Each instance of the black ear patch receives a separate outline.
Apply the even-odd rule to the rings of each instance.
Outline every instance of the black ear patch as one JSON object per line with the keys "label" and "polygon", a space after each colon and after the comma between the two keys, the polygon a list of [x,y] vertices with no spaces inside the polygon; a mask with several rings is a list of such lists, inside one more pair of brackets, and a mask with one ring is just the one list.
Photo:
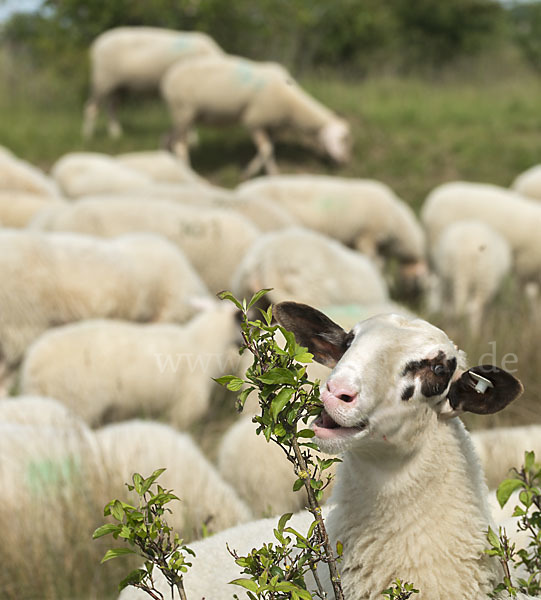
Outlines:
{"label": "black ear patch", "polygon": [[351,332],[347,333],[324,314],[316,309],[307,305],[289,301],[273,305],[273,314],[277,322],[289,331],[293,332],[298,344],[306,347],[314,356],[314,360],[332,368],[340,359],[351,343],[353,336]]}
{"label": "black ear patch", "polygon": [[[457,381],[453,383],[449,391],[448,398],[450,404],[453,409],[471,412],[478,414],[493,414],[503,409],[511,402],[520,396],[523,391],[523,387],[520,381],[504,370],[492,365],[483,365],[474,367],[463,373]],[[470,375],[471,371],[490,381],[493,387],[488,387],[481,393],[475,390],[475,379]]]}
{"label": "black ear patch", "polygon": [[435,358],[408,362],[400,375],[404,376],[411,374],[421,380],[421,393],[426,397],[436,396],[442,394],[446,389],[457,367],[457,361],[455,357],[447,359],[443,351],[440,351]]}

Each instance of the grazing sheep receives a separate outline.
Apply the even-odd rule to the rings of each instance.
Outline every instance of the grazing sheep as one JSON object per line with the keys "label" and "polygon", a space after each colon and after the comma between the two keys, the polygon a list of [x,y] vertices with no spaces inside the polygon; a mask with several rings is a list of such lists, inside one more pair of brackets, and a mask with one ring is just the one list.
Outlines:
{"label": "grazing sheep", "polygon": [[45,208],[57,205],[62,198],[33,192],[17,190],[4,190],[0,189],[0,227],[7,228],[22,228],[26,227],[37,213]]}
{"label": "grazing sheep", "polygon": [[0,190],[17,190],[47,196],[58,196],[59,192],[55,182],[52,180],[36,167],[25,161],[18,158],[11,152],[7,148],[0,146]]}
{"label": "grazing sheep", "polygon": [[388,291],[382,276],[369,258],[344,246],[338,242],[324,235],[302,228],[294,227],[262,235],[251,247],[238,267],[231,282],[232,291],[238,297],[248,298],[262,288],[274,288],[265,298],[270,301],[275,302],[289,297],[304,302],[309,302],[321,307],[328,305],[354,303],[363,304],[383,302],[388,299]]}
{"label": "grazing sheep", "polygon": [[[286,328],[293,331],[299,343],[308,347],[317,360],[334,368],[322,391],[323,412],[312,424],[317,444],[323,452],[342,455],[326,524],[333,547],[340,540],[344,551],[339,565],[344,596],[349,600],[376,600],[397,577],[414,583],[419,590],[418,600],[485,599],[503,575],[497,558],[486,555],[486,532],[491,520],[483,474],[470,437],[457,415],[463,411],[490,413],[501,409],[521,393],[521,383],[506,372],[490,365],[464,371],[465,356],[442,331],[422,320],[395,315],[378,316],[359,323],[348,333],[313,308],[287,301],[274,308],[275,318]],[[184,580],[187,597],[225,599],[232,594],[227,582],[240,574],[223,542],[242,553],[271,539],[276,518],[232,529],[192,545],[197,557]],[[328,594],[333,593],[324,567],[319,575]],[[488,388],[477,387],[474,373],[488,379]],[[122,600],[142,596],[132,590],[121,593]]]}
{"label": "grazing sheep", "polygon": [[114,420],[144,414],[163,416],[170,422],[184,429],[207,413],[214,384],[213,379],[231,371],[238,361],[235,353],[238,330],[234,307],[228,303],[212,303],[208,309],[203,311],[183,326],[172,324],[140,324],[111,320],[89,320],[57,328],[45,333],[28,349],[21,368],[20,393],[48,395],[61,401],[88,423],[94,426],[106,420]]}
{"label": "grazing sheep", "polygon": [[160,80],[167,69],[175,62],[211,54],[218,54],[222,52],[218,45],[206,34],[197,32],[184,32],[152,27],[119,27],[104,32],[95,39],[90,47],[91,77],[91,94],[84,108],[83,137],[88,138],[93,135],[100,106],[105,104],[108,112],[108,132],[111,137],[120,137],[122,130],[114,112],[114,95],[120,88],[138,91],[157,90]]}
{"label": "grazing sheep", "polygon": [[527,426],[501,427],[485,430],[472,431],[472,439],[484,470],[489,489],[495,489],[504,478],[508,477],[512,468],[520,468],[524,461],[524,452],[529,451],[534,451],[537,459],[541,459],[541,425],[531,425]]}
{"label": "grazing sheep", "polygon": [[425,226],[430,243],[433,244],[450,223],[467,219],[476,219],[487,224],[507,240],[513,254],[514,270],[524,284],[532,283],[538,286],[541,281],[541,246],[539,242],[539,231],[541,227],[541,206],[537,202],[529,200],[515,192],[496,186],[478,183],[452,182],[437,187],[428,195],[421,212],[421,220]]}
{"label": "grazing sheep", "polygon": [[47,211],[36,217],[35,227],[51,231],[75,231],[105,237],[115,236],[127,232],[153,232],[164,236],[177,245],[187,256],[211,292],[216,293],[228,287],[232,274],[247,250],[258,238],[258,230],[249,220],[234,211],[209,207],[200,207],[165,201],[96,199],[67,205],[57,210]]}
{"label": "grazing sheep", "polygon": [[79,427],[82,423],[77,416],[63,404],[57,400],[52,398],[41,396],[29,396],[23,395],[14,397],[4,398],[0,399],[0,423],[10,423],[14,424],[38,426],[43,425],[50,427],[68,427],[66,426]]}
{"label": "grazing sheep", "polygon": [[541,165],[535,165],[517,176],[511,185],[511,189],[518,193],[535,200],[541,200]]}
{"label": "grazing sheep", "polygon": [[216,470],[205,457],[189,435],[180,433],[165,424],[136,420],[107,426],[96,431],[96,441],[104,457],[104,467],[110,481],[117,482],[119,493],[125,496],[125,489],[121,492],[120,483],[130,481],[133,473],[138,472],[146,477],[159,467],[168,469],[160,476],[159,482],[162,487],[172,490],[182,501],[170,503],[172,514],[166,520],[185,537],[193,529],[200,535],[203,524],[211,533],[251,519],[251,512],[247,505],[240,500],[233,488],[223,481]]}
{"label": "grazing sheep", "polygon": [[508,241],[491,227],[477,220],[465,220],[452,223],[442,231],[431,251],[432,264],[437,278],[436,287],[433,291],[435,297],[432,301],[439,310],[451,310],[454,315],[467,316],[471,332],[478,333],[486,306],[499,290],[505,277],[510,273],[512,258]]}
{"label": "grazing sheep", "polygon": [[269,173],[278,171],[273,155],[274,149],[269,135],[273,130],[287,129],[299,136],[307,136],[322,151],[339,164],[349,160],[350,148],[350,129],[347,123],[302,90],[285,69],[276,63],[260,63],[234,56],[222,55],[204,57],[184,62],[178,62],[165,73],[161,83],[162,95],[168,106],[173,124],[172,149],[188,162],[188,137],[192,126],[197,122],[239,122],[247,128],[257,149],[257,154],[244,171],[246,177],[254,176],[262,167]]}
{"label": "grazing sheep", "polygon": [[140,321],[184,322],[196,312],[189,300],[194,296],[208,296],[208,291],[184,256],[172,244],[158,236],[147,234],[129,235],[110,240],[102,240],[78,234],[11,230],[0,231],[0,269],[2,284],[0,291],[0,365],[8,369],[16,366],[27,346],[48,328],[88,318],[106,317]]}
{"label": "grazing sheep", "polygon": [[285,175],[269,177],[260,177],[239,186],[236,191],[241,198],[245,195],[256,197],[273,205],[278,205],[286,209],[304,226],[334,238],[373,257],[379,256],[394,257],[403,265],[402,275],[412,277],[424,273],[425,249],[424,232],[410,207],[397,197],[389,187],[377,181],[365,179],[353,179],[316,175]]}

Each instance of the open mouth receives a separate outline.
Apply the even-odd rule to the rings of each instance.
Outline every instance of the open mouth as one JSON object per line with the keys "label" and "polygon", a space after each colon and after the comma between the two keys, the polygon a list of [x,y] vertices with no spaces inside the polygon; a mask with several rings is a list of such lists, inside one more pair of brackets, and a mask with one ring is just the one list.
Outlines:
{"label": "open mouth", "polygon": [[351,435],[367,429],[367,421],[361,421],[356,425],[349,427],[342,426],[335,421],[324,408],[322,412],[312,423],[312,427],[316,436],[320,438],[330,438],[345,435]]}

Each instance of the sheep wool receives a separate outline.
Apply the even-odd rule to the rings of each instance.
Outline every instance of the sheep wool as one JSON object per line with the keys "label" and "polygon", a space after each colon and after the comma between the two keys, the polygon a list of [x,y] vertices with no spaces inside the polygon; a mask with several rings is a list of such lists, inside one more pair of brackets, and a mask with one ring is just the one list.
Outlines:
{"label": "sheep wool", "polygon": [[263,288],[273,288],[266,298],[273,302],[290,299],[323,307],[328,305],[356,303],[363,304],[383,302],[388,299],[388,291],[384,279],[370,259],[356,251],[347,248],[338,242],[324,235],[299,227],[293,227],[262,235],[247,253],[235,272],[231,282],[231,289],[236,296],[249,298],[257,291]]}
{"label": "sheep wool", "polygon": [[272,143],[268,135],[270,130],[285,129],[298,134],[308,136],[336,162],[346,162],[349,158],[350,133],[348,124],[306,93],[283,67],[275,63],[260,63],[234,56],[222,55],[198,58],[191,61],[178,62],[167,71],[161,82],[161,93],[168,106],[174,129],[172,144],[174,151],[187,159],[189,129],[198,121],[221,122],[239,122],[250,131],[259,152],[245,170],[246,176],[252,176],[263,167],[270,171],[276,171]]}
{"label": "sheep wool", "polygon": [[58,205],[62,200],[59,196],[45,195],[40,193],[18,190],[4,190],[0,189],[0,227],[7,228],[25,228],[41,210]]}
{"label": "sheep wool", "polygon": [[541,244],[539,244],[539,231],[541,227],[541,207],[537,201],[530,200],[511,190],[488,184],[460,182],[450,182],[435,188],[426,199],[421,212],[421,219],[427,231],[428,238],[431,244],[437,240],[445,227],[454,222],[469,219],[476,219],[488,225],[507,240],[513,254],[514,270],[524,283],[541,283]]}
{"label": "sheep wool", "polygon": [[162,487],[172,490],[182,501],[170,504],[172,512],[167,521],[184,536],[200,535],[203,524],[210,532],[216,532],[236,524],[250,520],[251,512],[247,505],[241,501],[234,490],[222,480],[216,470],[205,457],[189,435],[180,433],[168,425],[147,421],[135,420],[106,426],[96,431],[96,441],[104,456],[104,467],[111,481],[116,481],[119,486],[124,482],[130,481],[133,473],[138,472],[146,478],[159,468],[166,468],[158,482]]}
{"label": "sheep wool", "polygon": [[448,308],[443,302],[443,298],[450,298],[450,307],[454,314],[467,316],[472,331],[479,332],[485,307],[499,290],[505,277],[510,273],[512,261],[511,249],[506,239],[488,225],[476,220],[465,220],[452,223],[442,231],[431,252],[432,265],[439,280],[439,298],[435,303],[440,310]]}
{"label": "sheep wool", "polygon": [[115,200],[107,198],[74,203],[36,217],[35,227],[50,231],[75,231],[103,237],[109,237],[128,232],[152,232],[166,237],[183,251],[212,293],[216,293],[227,288],[234,271],[247,250],[258,239],[258,230],[249,220],[232,210],[187,205],[159,200],[151,202],[144,200]]}
{"label": "sheep wool", "polygon": [[48,328],[88,318],[119,318],[136,321],[185,322],[196,312],[189,299],[194,296],[208,296],[208,291],[184,256],[170,242],[150,234],[133,234],[110,240],[102,240],[79,234],[67,233],[46,233],[34,231],[6,230],[0,232],[0,272],[4,283],[0,290],[0,362],[11,368],[17,365],[28,345]]}
{"label": "sheep wool", "polygon": [[424,233],[413,212],[388,186],[378,181],[367,179],[344,178],[319,175],[280,175],[256,178],[237,187],[237,193],[242,197],[246,195],[257,197],[271,204],[278,205],[288,210],[303,226],[334,238],[348,246],[356,248],[373,257],[383,251],[405,262],[416,262],[424,260],[425,252]]}
{"label": "sheep wool", "polygon": [[11,151],[4,147],[0,146],[0,190],[16,190],[44,196],[51,196],[55,197],[59,195],[59,191],[55,182],[36,167],[25,161],[15,156]]}
{"label": "sheep wool", "polygon": [[184,325],[168,324],[142,324],[111,320],[88,320],[60,327],[45,333],[28,349],[21,367],[20,392],[54,396],[92,426],[108,421],[144,414],[160,416],[180,428],[187,428],[207,412],[213,391],[217,386],[212,379],[229,372],[236,367],[235,344],[238,332],[234,309],[230,303],[213,303]]}
{"label": "sheep wool", "polygon": [[127,88],[134,91],[149,90],[156,90],[163,75],[170,66],[176,62],[208,54],[220,54],[222,51],[213,39],[201,32],[185,32],[153,27],[119,27],[105,31],[94,40],[90,48],[91,94],[85,106],[83,129],[83,135],[88,138],[93,135],[100,106],[106,103],[108,110],[108,132],[111,137],[121,136],[122,130],[114,112],[113,95],[119,88]]}
{"label": "sheep wool", "polygon": [[533,166],[517,176],[510,186],[513,191],[535,200],[541,200],[541,165],[535,165]]}

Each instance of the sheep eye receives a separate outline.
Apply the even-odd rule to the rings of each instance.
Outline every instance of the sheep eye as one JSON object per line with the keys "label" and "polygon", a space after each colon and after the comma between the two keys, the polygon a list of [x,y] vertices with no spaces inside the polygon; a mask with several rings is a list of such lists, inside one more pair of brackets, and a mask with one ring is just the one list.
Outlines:
{"label": "sheep eye", "polygon": [[445,367],[441,364],[437,364],[432,367],[432,371],[433,371],[435,375],[439,376],[443,375],[446,371]]}

